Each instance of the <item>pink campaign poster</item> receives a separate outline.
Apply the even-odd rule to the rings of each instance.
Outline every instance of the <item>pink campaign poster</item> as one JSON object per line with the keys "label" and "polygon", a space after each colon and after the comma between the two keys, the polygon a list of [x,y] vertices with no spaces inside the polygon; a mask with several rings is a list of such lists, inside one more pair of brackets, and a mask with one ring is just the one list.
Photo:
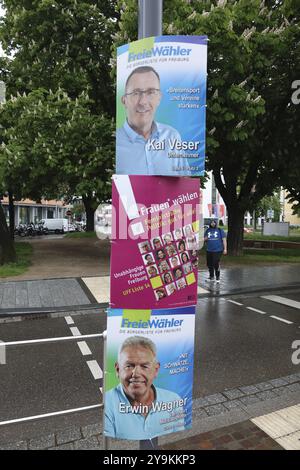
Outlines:
{"label": "pink campaign poster", "polygon": [[198,179],[151,176],[138,176],[114,175],[112,184],[113,222],[114,232],[112,236],[111,267],[111,308],[165,309],[197,304],[197,281],[198,263],[200,199],[200,184]]}

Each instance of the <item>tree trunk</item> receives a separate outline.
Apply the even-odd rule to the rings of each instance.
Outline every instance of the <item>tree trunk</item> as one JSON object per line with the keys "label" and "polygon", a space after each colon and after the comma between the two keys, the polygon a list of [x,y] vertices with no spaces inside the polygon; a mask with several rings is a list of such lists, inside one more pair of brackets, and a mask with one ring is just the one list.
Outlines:
{"label": "tree trunk", "polygon": [[256,231],[257,225],[257,219],[256,212],[254,209],[253,214],[253,220],[252,227],[253,225],[253,230]]}
{"label": "tree trunk", "polygon": [[85,207],[86,217],[86,231],[94,231],[94,216],[95,210],[93,206],[93,202],[92,197],[87,197],[83,196],[83,200],[82,198]]}
{"label": "tree trunk", "polygon": [[8,229],[3,209],[0,203],[0,265],[7,264],[5,263],[15,262],[17,258],[13,240],[11,239],[9,229]]}
{"label": "tree trunk", "polygon": [[228,237],[227,244],[228,254],[234,256],[238,256],[243,254],[243,249],[244,227],[244,210],[238,209],[235,204],[234,206],[227,206],[228,216]]}
{"label": "tree trunk", "polygon": [[9,227],[11,238],[14,239],[15,220],[14,201],[13,195],[9,190]]}

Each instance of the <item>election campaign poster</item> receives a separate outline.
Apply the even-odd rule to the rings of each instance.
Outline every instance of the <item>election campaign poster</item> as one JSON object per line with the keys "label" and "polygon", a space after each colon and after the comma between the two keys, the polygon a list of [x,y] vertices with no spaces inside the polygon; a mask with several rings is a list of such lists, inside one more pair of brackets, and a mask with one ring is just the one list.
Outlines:
{"label": "election campaign poster", "polygon": [[147,175],[188,176],[204,175],[205,144],[207,57],[207,36],[160,36],[142,39],[122,46],[117,49],[117,100],[116,143],[116,174]]}
{"label": "election campaign poster", "polygon": [[104,429],[104,435],[108,437],[132,440],[145,440],[178,431],[190,429],[192,425],[192,394],[194,350],[195,306],[175,309],[143,310],[109,309],[107,324],[107,344],[104,407],[105,416]]}
{"label": "election campaign poster", "polygon": [[199,180],[191,178],[182,178],[147,176],[114,175],[112,189],[113,217],[113,227],[111,253],[111,278],[110,305],[114,308],[173,308],[197,304],[198,253],[199,245],[200,189]]}

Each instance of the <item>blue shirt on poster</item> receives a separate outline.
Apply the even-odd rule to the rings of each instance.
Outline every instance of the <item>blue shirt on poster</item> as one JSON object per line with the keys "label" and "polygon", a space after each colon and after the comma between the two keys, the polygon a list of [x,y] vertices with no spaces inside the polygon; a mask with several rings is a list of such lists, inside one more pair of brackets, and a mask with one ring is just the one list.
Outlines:
{"label": "blue shirt on poster", "polygon": [[160,123],[153,123],[153,127],[151,135],[147,140],[131,128],[126,120],[123,126],[116,131],[116,174],[146,175],[187,176],[191,175],[191,171],[186,158],[174,157],[168,158],[168,153],[180,153],[180,151],[172,150],[170,146],[170,142],[178,141],[181,142],[181,137],[178,131],[170,126]]}
{"label": "blue shirt on poster", "polygon": [[[109,437],[132,440],[144,440],[151,439],[158,436],[186,429],[184,421],[185,414],[183,403],[187,403],[187,399],[181,399],[179,395],[174,392],[152,386],[154,390],[156,398],[152,404],[149,413],[146,417],[137,411],[133,411],[130,403],[124,392],[121,383],[119,385],[105,394],[105,426],[104,433],[106,437]],[[163,408],[164,403],[168,405],[173,409],[169,411]],[[178,415],[177,420],[175,415]]]}
{"label": "blue shirt on poster", "polygon": [[206,250],[209,252],[223,252],[224,248],[223,243],[223,238],[226,238],[226,234],[225,234],[224,230],[217,227],[213,228],[208,228],[205,233],[204,235],[205,239],[207,236],[207,241]]}

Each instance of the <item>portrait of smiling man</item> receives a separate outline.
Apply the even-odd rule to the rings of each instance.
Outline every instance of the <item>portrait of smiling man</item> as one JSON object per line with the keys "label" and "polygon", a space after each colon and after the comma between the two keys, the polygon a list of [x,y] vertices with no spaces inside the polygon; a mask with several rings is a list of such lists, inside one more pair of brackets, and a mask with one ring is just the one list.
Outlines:
{"label": "portrait of smiling man", "polygon": [[184,162],[184,159],[176,156],[179,152],[174,149],[176,145],[180,147],[181,143],[181,137],[178,131],[169,125],[155,121],[155,113],[161,102],[162,94],[159,76],[155,69],[149,66],[142,66],[133,70],[128,77],[125,86],[125,92],[121,99],[126,112],[126,120],[123,126],[116,131],[116,168],[117,174],[162,175],[177,176],[190,174],[188,164]]}
{"label": "portrait of smiling man", "polygon": [[[188,398],[182,399],[177,393],[154,386],[153,382],[158,376],[160,365],[156,357],[156,346],[150,339],[140,336],[133,336],[126,339],[122,344],[119,350],[117,362],[115,364],[115,371],[120,382],[118,386],[108,391],[105,395],[105,436],[125,439],[142,440],[151,439],[157,436],[185,429],[184,420],[184,407]],[[174,419],[174,415],[178,415],[178,419]],[[169,422],[172,415],[173,420]]]}

